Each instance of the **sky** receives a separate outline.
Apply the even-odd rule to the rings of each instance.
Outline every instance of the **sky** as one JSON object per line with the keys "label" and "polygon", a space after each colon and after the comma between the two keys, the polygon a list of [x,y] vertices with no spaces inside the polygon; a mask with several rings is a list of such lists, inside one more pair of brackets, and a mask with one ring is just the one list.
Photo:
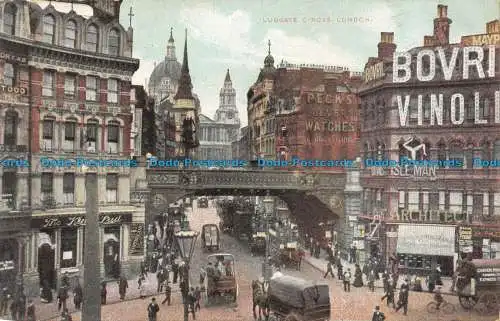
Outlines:
{"label": "sky", "polygon": [[[353,71],[361,71],[369,56],[377,56],[377,45],[382,31],[394,32],[398,51],[403,51],[423,44],[423,35],[432,35],[433,21],[437,14],[437,4],[448,5],[448,16],[452,21],[450,37],[452,42],[458,42],[462,35],[485,33],[485,23],[500,17],[498,0],[312,0],[306,1],[286,0],[123,0],[120,21],[126,29],[130,23],[128,14],[131,6],[133,11],[132,24],[134,31],[134,57],[140,59],[140,67],[132,79],[134,84],[145,85],[156,63],[161,62],[165,58],[167,41],[172,27],[178,56],[181,62],[184,39],[184,29],[188,29],[188,43],[189,63],[194,92],[199,96],[203,114],[212,118],[219,103],[219,91],[223,84],[226,70],[230,69],[231,76],[237,95],[237,105],[243,125],[247,124],[246,101],[246,92],[256,80],[268,49],[267,42],[271,40],[271,53],[278,64],[282,59],[290,63],[322,64],[348,67]],[[75,10],[81,14],[91,14],[87,7],[75,6]],[[54,3],[58,10],[69,10],[65,4]]]}

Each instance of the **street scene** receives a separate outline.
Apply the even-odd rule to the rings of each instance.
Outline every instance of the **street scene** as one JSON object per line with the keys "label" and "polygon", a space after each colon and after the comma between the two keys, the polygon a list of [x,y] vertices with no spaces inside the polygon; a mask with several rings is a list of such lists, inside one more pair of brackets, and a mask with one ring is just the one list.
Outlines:
{"label": "street scene", "polygon": [[280,321],[383,321],[387,320],[500,321],[500,11],[500,1],[384,1],[323,1],[117,0],[0,0],[0,321],[187,321],[191,320]]}

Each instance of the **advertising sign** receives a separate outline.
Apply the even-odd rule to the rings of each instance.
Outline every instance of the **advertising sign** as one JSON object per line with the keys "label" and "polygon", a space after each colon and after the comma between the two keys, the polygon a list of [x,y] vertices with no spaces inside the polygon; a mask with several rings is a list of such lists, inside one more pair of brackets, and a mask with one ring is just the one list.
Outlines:
{"label": "advertising sign", "polygon": [[129,241],[129,255],[133,256],[138,255],[143,255],[144,253],[144,224],[138,223],[136,224],[131,224],[130,228]]}
{"label": "advertising sign", "polygon": [[410,225],[400,225],[398,229],[397,252],[404,254],[426,255],[443,256],[453,256],[455,252],[455,227],[451,226],[425,225],[420,225],[412,224]]}
{"label": "advertising sign", "polygon": [[493,33],[489,34],[480,34],[476,35],[464,36],[462,38],[462,44],[465,46],[473,46],[494,45],[499,45],[500,43],[500,33]]}
{"label": "advertising sign", "polygon": [[[74,227],[85,226],[86,222],[86,219],[84,215],[73,215],[69,216],[53,216],[37,217],[33,217],[31,221],[31,227],[36,229],[51,228],[70,227]],[[132,213],[128,214],[101,214],[99,218],[99,224],[106,225],[113,225],[131,222],[132,218]]]}

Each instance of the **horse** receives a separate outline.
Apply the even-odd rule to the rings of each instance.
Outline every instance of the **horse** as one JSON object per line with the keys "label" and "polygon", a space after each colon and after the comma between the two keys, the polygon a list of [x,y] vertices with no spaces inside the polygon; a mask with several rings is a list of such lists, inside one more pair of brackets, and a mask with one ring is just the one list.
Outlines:
{"label": "horse", "polygon": [[267,290],[263,282],[257,280],[253,280],[252,283],[253,312],[254,319],[257,319],[257,315],[255,309],[258,305],[259,309],[259,320],[262,320],[262,314],[267,321],[269,314],[269,306],[268,295]]}

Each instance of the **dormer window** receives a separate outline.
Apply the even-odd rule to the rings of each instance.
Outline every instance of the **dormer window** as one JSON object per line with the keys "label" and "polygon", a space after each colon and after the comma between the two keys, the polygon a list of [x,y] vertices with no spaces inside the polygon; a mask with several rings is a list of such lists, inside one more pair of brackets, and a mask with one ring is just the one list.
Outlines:
{"label": "dormer window", "polygon": [[120,45],[120,37],[119,32],[117,29],[113,29],[109,32],[108,37],[108,54],[113,55],[119,55]]}
{"label": "dormer window", "polygon": [[49,14],[49,15],[44,16],[43,21],[43,42],[49,43],[50,44],[54,44],[55,42],[55,20],[54,16],[53,16]]}
{"label": "dormer window", "polygon": [[7,3],[4,8],[3,31],[5,33],[9,35],[15,35],[15,27],[17,8],[13,3]]}
{"label": "dormer window", "polygon": [[96,26],[94,25],[90,25],[87,30],[86,39],[86,50],[93,52],[97,52],[98,46],[98,30]]}

